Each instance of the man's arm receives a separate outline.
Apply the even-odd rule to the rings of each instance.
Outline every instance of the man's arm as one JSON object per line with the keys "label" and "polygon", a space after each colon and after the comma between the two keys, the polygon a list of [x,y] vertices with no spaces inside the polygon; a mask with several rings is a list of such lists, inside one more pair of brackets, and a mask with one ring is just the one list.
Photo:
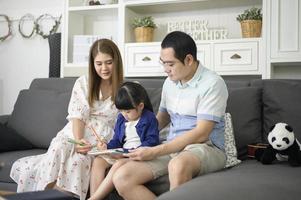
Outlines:
{"label": "man's arm", "polygon": [[198,120],[196,127],[189,131],[188,131],[169,142],[158,146],[154,147],[154,151],[155,157],[172,153],[177,152],[183,150],[186,146],[190,144],[206,142],[209,138],[209,136],[213,129],[216,122],[204,120],[200,120],[199,122]]}
{"label": "man's arm", "polygon": [[158,126],[159,130],[163,129],[166,125],[167,126],[170,121],[170,117],[168,113],[166,112],[158,111],[157,115],[156,116],[156,117],[158,121]]}
{"label": "man's arm", "polygon": [[180,151],[190,144],[206,142],[209,138],[209,136],[213,129],[216,122],[204,120],[200,120],[199,122],[198,120],[196,127],[191,130],[186,132],[180,136],[177,137],[173,140],[163,144],[154,147],[146,148],[139,148],[126,155],[130,158],[134,160],[151,160],[159,156],[166,155],[172,153],[174,153]]}

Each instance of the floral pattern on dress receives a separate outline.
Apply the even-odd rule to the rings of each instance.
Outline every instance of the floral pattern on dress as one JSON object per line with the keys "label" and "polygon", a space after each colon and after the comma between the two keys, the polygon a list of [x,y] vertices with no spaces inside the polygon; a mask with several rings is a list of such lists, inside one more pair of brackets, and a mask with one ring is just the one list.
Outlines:
{"label": "floral pattern on dress", "polygon": [[108,141],[112,138],[114,126],[118,111],[114,105],[110,98],[103,101],[101,100],[95,102],[92,108],[90,108],[87,100],[88,88],[87,78],[83,76],[76,80],[72,92],[68,108],[68,114],[67,118],[69,121],[63,129],[52,140],[46,153],[40,155],[25,157],[18,160],[13,164],[11,171],[11,177],[18,185],[17,192],[44,190],[47,185],[55,181],[57,186],[65,190],[73,193],[79,196],[81,200],[85,199],[88,191],[90,175],[91,165],[93,157],[75,152],[74,145],[68,142],[68,138],[73,138],[71,119],[75,118],[80,119],[86,123],[86,126],[84,132],[84,138],[92,144],[96,144],[97,140],[89,127],[93,127],[99,135],[104,136]]}

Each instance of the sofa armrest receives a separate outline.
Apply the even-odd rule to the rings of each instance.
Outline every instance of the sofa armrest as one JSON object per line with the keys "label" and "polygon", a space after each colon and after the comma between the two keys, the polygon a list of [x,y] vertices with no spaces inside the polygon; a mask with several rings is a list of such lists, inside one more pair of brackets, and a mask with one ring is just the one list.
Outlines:
{"label": "sofa armrest", "polygon": [[5,124],[7,123],[10,116],[11,115],[0,115],[0,123]]}

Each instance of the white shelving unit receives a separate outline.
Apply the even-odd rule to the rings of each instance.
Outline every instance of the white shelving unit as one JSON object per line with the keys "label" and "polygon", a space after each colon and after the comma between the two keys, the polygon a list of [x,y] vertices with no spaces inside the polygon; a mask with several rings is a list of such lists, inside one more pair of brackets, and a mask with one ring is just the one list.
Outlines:
{"label": "white shelving unit", "polygon": [[290,78],[301,79],[301,0],[292,0],[288,1],[280,0],[266,0],[267,7],[267,60],[267,78]]}
{"label": "white shelving unit", "polygon": [[[265,14],[264,0],[118,0],[115,4],[92,6],[85,5],[86,0],[66,0],[64,20],[65,24],[63,31],[63,39],[62,76],[78,76],[87,72],[87,64],[73,62],[73,37],[76,35],[102,35],[105,37],[111,37],[118,45],[123,55],[125,70],[125,75],[129,77],[140,76],[165,76],[163,69],[159,64],[160,43],[167,33],[167,24],[170,22],[197,19],[207,20],[208,24],[208,28],[221,28],[228,31],[228,35],[227,39],[219,40],[197,40],[198,54],[198,58],[205,66],[214,70],[223,75],[261,75],[265,77],[266,66],[265,55],[265,26],[263,25],[262,38],[242,38],[241,35],[240,25],[236,20],[237,15],[241,13],[246,9],[253,7],[262,7],[264,16]],[[159,28],[155,29],[154,42],[146,43],[136,43],[134,37],[133,29],[131,24],[134,18],[143,16],[152,16]]]}

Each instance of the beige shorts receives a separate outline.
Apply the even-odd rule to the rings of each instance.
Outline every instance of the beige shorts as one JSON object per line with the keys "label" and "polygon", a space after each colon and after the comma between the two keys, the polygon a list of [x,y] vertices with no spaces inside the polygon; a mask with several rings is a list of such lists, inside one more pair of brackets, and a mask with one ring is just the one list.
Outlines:
{"label": "beige shorts", "polygon": [[205,143],[196,144],[192,144],[185,147],[183,151],[163,156],[161,156],[155,159],[150,161],[146,161],[145,163],[149,165],[152,171],[154,178],[155,179],[161,176],[168,174],[168,164],[171,159],[175,157],[182,152],[189,152],[198,157],[201,163],[201,168],[199,172],[198,176],[204,174],[216,171],[223,169],[226,163],[226,156],[224,152],[212,144],[211,141],[209,141]]}

